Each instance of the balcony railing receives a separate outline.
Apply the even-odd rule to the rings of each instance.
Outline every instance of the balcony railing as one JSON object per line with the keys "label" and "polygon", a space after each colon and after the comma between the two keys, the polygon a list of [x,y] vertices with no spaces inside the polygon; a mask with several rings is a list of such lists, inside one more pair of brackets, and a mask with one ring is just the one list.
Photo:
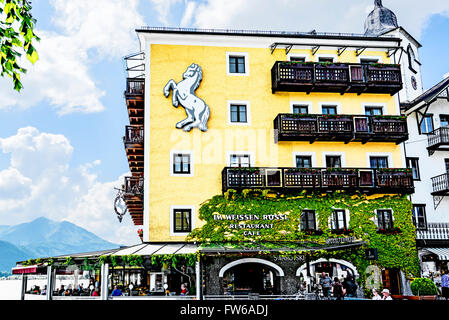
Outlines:
{"label": "balcony railing", "polygon": [[124,191],[125,195],[132,196],[143,196],[144,188],[144,179],[141,177],[125,177],[124,184]]}
{"label": "balcony railing", "polygon": [[435,130],[429,134],[428,135],[428,145],[427,150],[428,148],[430,155],[431,153],[432,155],[435,150],[449,150],[449,127],[442,127],[440,128]]}
{"label": "balcony railing", "polygon": [[408,139],[408,131],[406,118],[401,116],[375,116],[353,115],[331,115],[297,114],[279,114],[274,121],[274,125],[276,141],[343,141],[347,142],[352,141],[360,141],[364,143],[371,141],[400,143]]}
{"label": "balcony railing", "polygon": [[277,61],[272,68],[272,89],[273,93],[278,91],[311,92],[336,92],[343,93],[350,92],[359,94],[364,93],[394,94],[398,92],[402,89],[402,81],[400,65],[372,64],[336,63],[302,62]]}
{"label": "balcony railing", "polygon": [[127,78],[127,85],[125,93],[125,97],[142,96],[144,95],[145,83],[145,79],[141,78]]}
{"label": "balcony railing", "polygon": [[125,146],[132,145],[137,145],[135,144],[143,145],[144,141],[144,131],[143,126],[126,126],[125,131],[125,135],[123,138],[125,145]]}
{"label": "balcony railing", "polygon": [[432,178],[432,186],[433,190],[432,195],[444,195],[449,193],[449,174],[447,173]]}
{"label": "balcony railing", "polygon": [[347,190],[356,190],[366,193],[394,193],[409,194],[414,192],[414,188],[412,172],[408,169],[380,169],[358,168],[271,168],[261,167],[241,168],[225,167],[222,172],[222,184],[223,192],[229,189],[234,189],[238,190],[247,189],[282,189],[283,191],[308,189],[321,191],[342,189]]}
{"label": "balcony railing", "polygon": [[417,232],[416,239],[421,240],[449,240],[449,223],[428,223],[426,227],[426,229],[421,230],[417,230]]}

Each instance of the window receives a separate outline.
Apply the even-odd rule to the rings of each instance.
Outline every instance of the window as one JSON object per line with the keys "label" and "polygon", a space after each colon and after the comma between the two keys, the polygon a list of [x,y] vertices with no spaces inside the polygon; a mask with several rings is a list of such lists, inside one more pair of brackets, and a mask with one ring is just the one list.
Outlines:
{"label": "window", "polygon": [[173,154],[173,173],[176,174],[191,174],[191,155],[189,154],[181,154],[177,153],[179,154]]}
{"label": "window", "polygon": [[367,64],[378,63],[379,61],[379,59],[375,58],[360,58],[360,63],[363,64]]}
{"label": "window", "polygon": [[299,168],[311,168],[312,166],[312,160],[311,156],[296,156],[296,167]]}
{"label": "window", "polygon": [[388,230],[393,229],[393,218],[392,211],[390,210],[377,210],[377,214],[378,228]]}
{"label": "window", "polygon": [[326,167],[329,168],[340,168],[342,167],[341,162],[341,156],[326,156]]}
{"label": "window", "polygon": [[231,123],[247,123],[247,106],[245,105],[239,105],[231,104],[230,107],[230,119]]}
{"label": "window", "polygon": [[301,214],[300,229],[304,231],[309,230],[316,230],[316,216],[315,211],[311,210],[304,210]]}
{"label": "window", "polygon": [[292,107],[294,115],[295,114],[308,114],[308,105],[294,105]]}
{"label": "window", "polygon": [[413,207],[413,222],[417,230],[422,230],[427,228],[426,217],[425,205],[419,204],[414,204]]}
{"label": "window", "polygon": [[191,223],[192,219],[192,209],[174,209],[173,212],[173,232],[176,233],[187,233],[192,231]]}
{"label": "window", "polygon": [[449,174],[449,159],[445,159],[445,163],[446,173]]}
{"label": "window", "polygon": [[319,57],[318,60],[318,62],[334,62],[334,58],[332,57]]}
{"label": "window", "polygon": [[346,214],[345,210],[335,210],[331,215],[331,229],[334,230],[348,229],[346,218]]}
{"label": "window", "polygon": [[431,133],[433,130],[433,115],[427,114],[423,117],[420,127],[420,133],[423,134]]}
{"label": "window", "polygon": [[388,168],[388,157],[370,157],[370,167],[374,169],[383,168]]}
{"label": "window", "polygon": [[337,114],[337,108],[338,107],[334,106],[323,105],[322,108],[322,114]]}
{"label": "window", "polygon": [[291,56],[290,59],[290,61],[305,62],[306,58],[304,57],[297,57]]}
{"label": "window", "polygon": [[440,127],[444,127],[449,126],[449,115],[440,115]]}
{"label": "window", "polygon": [[365,115],[369,116],[382,115],[383,113],[383,109],[382,107],[372,106],[366,106],[365,109]]}
{"label": "window", "polygon": [[242,74],[246,73],[245,62],[245,57],[243,56],[229,56],[229,73],[238,73]]}
{"label": "window", "polygon": [[412,169],[413,177],[414,180],[420,180],[419,163],[419,158],[406,158],[407,168],[411,168]]}
{"label": "window", "polygon": [[245,155],[230,154],[230,166],[233,167],[250,167],[250,155],[247,154]]}

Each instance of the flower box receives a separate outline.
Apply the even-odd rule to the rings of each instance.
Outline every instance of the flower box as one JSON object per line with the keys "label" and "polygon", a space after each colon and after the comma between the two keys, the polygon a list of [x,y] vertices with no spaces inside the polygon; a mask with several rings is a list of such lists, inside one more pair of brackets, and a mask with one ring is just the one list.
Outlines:
{"label": "flower box", "polygon": [[403,232],[397,227],[393,227],[395,228],[387,229],[378,229],[377,233],[382,234],[390,235],[393,234],[399,234]]}

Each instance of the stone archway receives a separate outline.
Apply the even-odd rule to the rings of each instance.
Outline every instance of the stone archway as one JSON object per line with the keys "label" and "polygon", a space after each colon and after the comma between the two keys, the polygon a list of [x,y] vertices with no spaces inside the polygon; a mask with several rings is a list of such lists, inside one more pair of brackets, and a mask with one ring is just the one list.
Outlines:
{"label": "stone archway", "polygon": [[[338,264],[343,265],[351,270],[356,278],[360,277],[359,276],[357,269],[353,264],[349,262],[344,260],[334,259],[328,259],[320,258],[320,259],[312,261],[308,264],[312,265],[325,262],[335,263]],[[302,271],[306,269],[306,264],[303,264],[298,268],[296,272],[296,276],[300,276],[302,272]]]}
{"label": "stone archway", "polygon": [[222,267],[219,272],[219,276],[222,289],[225,294],[237,295],[254,293],[255,294],[279,294],[280,290],[280,279],[285,276],[283,269],[273,262],[262,259],[254,258],[244,258],[229,263]]}

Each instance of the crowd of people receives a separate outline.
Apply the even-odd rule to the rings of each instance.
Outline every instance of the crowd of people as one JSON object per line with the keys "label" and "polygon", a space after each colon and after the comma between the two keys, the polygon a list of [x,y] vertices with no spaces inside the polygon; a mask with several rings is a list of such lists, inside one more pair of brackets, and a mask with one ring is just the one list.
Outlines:
{"label": "crowd of people", "polygon": [[355,281],[353,276],[349,272],[342,282],[340,280],[337,276],[332,280],[329,275],[324,272],[323,271],[319,283],[321,287],[324,298],[330,298],[330,294],[332,293],[334,297],[338,300],[342,300],[346,297],[357,297],[357,290],[358,286]]}

